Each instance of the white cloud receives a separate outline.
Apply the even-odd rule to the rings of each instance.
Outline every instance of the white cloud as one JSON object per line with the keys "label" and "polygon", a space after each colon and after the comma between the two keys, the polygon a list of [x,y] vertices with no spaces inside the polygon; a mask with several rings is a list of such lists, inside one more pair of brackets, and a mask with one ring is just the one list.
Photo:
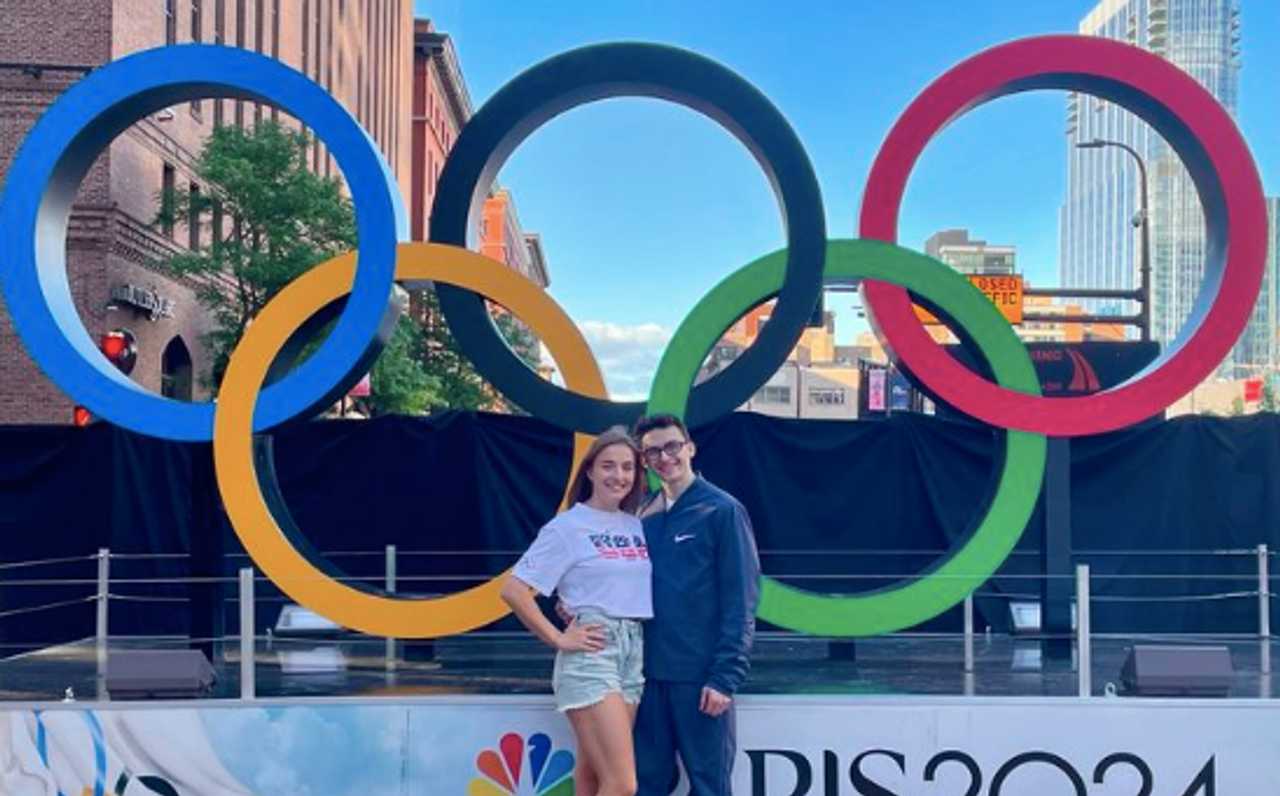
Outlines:
{"label": "white cloud", "polygon": [[[587,320],[578,325],[597,359],[611,397],[616,400],[646,400],[659,361],[672,335],[671,330],[654,323],[628,325],[602,321]],[[552,361],[544,350],[544,361]]]}
{"label": "white cloud", "polygon": [[403,777],[403,756],[407,721],[403,707],[388,705],[351,708],[332,706],[294,706],[286,708],[258,709],[239,708],[206,712],[205,727],[224,764],[256,793],[308,796],[399,792]]}

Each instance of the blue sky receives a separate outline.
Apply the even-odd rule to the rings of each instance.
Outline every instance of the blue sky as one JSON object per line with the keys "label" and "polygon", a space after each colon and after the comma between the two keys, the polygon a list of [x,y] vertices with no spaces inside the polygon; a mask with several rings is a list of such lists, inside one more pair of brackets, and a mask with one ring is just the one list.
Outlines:
{"label": "blue sky", "polygon": [[[417,0],[416,11],[452,36],[476,107],[519,71],[566,49],[610,40],[645,40],[686,47],[728,65],[759,87],[792,122],[819,174],[830,237],[853,236],[863,180],[880,143],[901,110],[934,78],[961,59],[1003,41],[1030,35],[1071,32],[1095,3],[1072,0],[919,0],[899,2],[816,2],[793,6],[756,0],[704,2],[598,0],[591,3],[513,3],[496,0]],[[653,100],[618,99],[578,108],[543,126],[516,151],[498,178],[514,192],[523,227],[542,233],[552,278],[551,293],[587,331],[614,394],[643,395],[667,334],[721,276],[784,243],[776,203],[755,162],[734,138],[694,111]],[[900,242],[918,248],[937,229],[967,226],[975,237],[1018,246],[1020,267],[1033,284],[1057,285],[1058,211],[1065,189],[1064,93],[1038,92],[997,100],[959,119],[928,147],[913,175],[903,207]],[[1258,163],[1268,195],[1280,194],[1280,1],[1243,0],[1241,89],[1238,120]],[[866,327],[850,308],[857,298],[843,294],[829,297],[842,343]]]}

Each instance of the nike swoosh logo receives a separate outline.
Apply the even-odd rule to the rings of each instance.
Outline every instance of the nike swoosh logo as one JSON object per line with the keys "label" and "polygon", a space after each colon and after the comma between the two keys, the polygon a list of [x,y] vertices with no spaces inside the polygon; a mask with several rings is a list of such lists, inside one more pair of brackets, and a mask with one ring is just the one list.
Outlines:
{"label": "nike swoosh logo", "polygon": [[696,538],[696,534],[685,534],[681,535],[676,535],[673,542],[678,543],[692,539]]}

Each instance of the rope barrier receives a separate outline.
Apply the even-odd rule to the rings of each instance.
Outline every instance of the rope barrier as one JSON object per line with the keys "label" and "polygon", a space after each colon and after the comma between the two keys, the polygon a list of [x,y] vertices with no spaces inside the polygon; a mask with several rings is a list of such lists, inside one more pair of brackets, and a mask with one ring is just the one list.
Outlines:
{"label": "rope barrier", "polygon": [[[1257,548],[1226,548],[1222,549],[1174,549],[1140,550],[1118,549],[1098,550],[1080,549],[1072,551],[1072,555],[1079,558],[1092,557],[1257,557]],[[937,557],[949,553],[950,549],[806,549],[781,549],[759,549],[760,556],[878,557],[893,556]],[[521,556],[524,549],[486,550],[419,550],[397,549],[396,556],[404,557]],[[84,555],[10,562],[0,562],[0,570],[60,563],[71,563],[98,559],[97,552]],[[113,560],[171,560],[192,558],[189,553],[121,553],[113,552],[108,555]],[[329,558],[383,558],[386,552],[381,550],[351,550],[321,551],[319,555]],[[1013,550],[1011,556],[1040,556],[1041,550]],[[227,552],[224,557],[231,559],[247,559],[249,554],[242,552]],[[1280,550],[1269,550],[1268,557],[1280,556]]]}
{"label": "rope barrier", "polygon": [[[927,576],[917,573],[775,573],[768,573],[779,579],[794,581],[873,581],[877,580],[888,581],[920,579]],[[1158,573],[1130,574],[1095,574],[1091,578],[1098,580],[1139,581],[1147,580],[1198,581],[1236,581],[1257,582],[1257,575]],[[110,578],[112,585],[214,584],[238,584],[237,577],[189,576],[164,577]],[[24,579],[0,580],[0,587],[42,587],[97,585],[96,578],[31,578]],[[484,581],[492,578],[494,574],[445,574],[441,575],[398,575],[397,582],[453,582]],[[1074,580],[1074,574],[1058,574],[996,573],[989,580],[1022,580],[1027,581]],[[351,575],[332,578],[341,582],[367,582],[375,585],[384,576],[381,572],[365,575]],[[926,577],[965,579],[973,576],[964,574],[942,575],[935,573]],[[264,575],[256,575],[254,581],[271,584],[272,580]],[[1268,576],[1270,581],[1280,581],[1280,574]]]}
{"label": "rope barrier", "polygon": [[180,602],[186,603],[190,602],[190,598],[184,597],[149,596],[145,595],[124,595],[109,593],[107,599],[112,600],[126,602],[163,602],[167,603]]}
{"label": "rope barrier", "polygon": [[95,594],[90,596],[77,599],[63,601],[36,606],[0,611],[0,619],[12,616],[20,615],[86,603],[96,601],[99,597]]}
{"label": "rope barrier", "polygon": [[1114,595],[1108,596],[1093,595],[1091,599],[1092,602],[1186,602],[1209,601],[1247,597],[1257,597],[1260,592],[1254,591],[1220,593],[1196,595],[1135,596]]}
{"label": "rope barrier", "polygon": [[41,559],[0,563],[0,570],[8,570],[13,569],[48,565],[66,563],[75,563],[95,560],[98,558],[97,554]]}

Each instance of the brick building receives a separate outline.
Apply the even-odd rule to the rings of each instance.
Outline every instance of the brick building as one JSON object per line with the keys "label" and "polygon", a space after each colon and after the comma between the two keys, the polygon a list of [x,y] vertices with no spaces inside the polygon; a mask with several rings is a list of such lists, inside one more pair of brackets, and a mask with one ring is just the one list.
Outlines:
{"label": "brick building", "polygon": [[[422,240],[429,238],[429,219],[441,170],[461,130],[474,110],[450,36],[435,30],[430,20],[418,19],[414,24],[412,165],[409,208],[412,240]],[[486,199],[476,226],[469,234],[481,253],[512,268],[544,288],[549,287],[550,279],[541,239],[538,234],[524,231],[520,223],[513,194],[508,190],[494,185]],[[416,295],[412,304],[414,315],[424,324],[439,324],[441,319],[432,317]],[[533,360],[539,357],[536,346],[509,341]],[[550,370],[540,368],[540,372],[549,377]]]}
{"label": "brick building", "polygon": [[429,218],[435,195],[435,189],[445,160],[460,131],[472,114],[473,108],[452,41],[448,35],[436,31],[429,20],[417,19],[414,23],[413,47],[412,122],[412,181],[410,195],[411,234],[414,240],[426,240],[429,235]]}
{"label": "brick building", "polygon": [[[0,181],[19,144],[45,107],[90,68],[145,48],[194,41],[240,46],[273,56],[307,74],[332,92],[369,130],[403,187],[410,185],[412,130],[411,114],[413,27],[411,0],[359,3],[339,0],[59,0],[0,0]],[[153,227],[157,196],[163,188],[200,191],[192,170],[203,140],[216,124],[249,125],[265,116],[292,122],[277,110],[249,102],[204,100],[167,109],[133,125],[103,152],[84,179],[70,223],[67,248],[69,284],[85,327],[94,340],[114,329],[129,329],[137,339],[138,359],[131,377],[146,389],[179,397],[207,398],[199,377],[210,365],[201,342],[210,322],[195,298],[195,285],[167,277],[150,264],[214,234],[215,220],[206,218],[196,229]],[[7,311],[0,302],[0,423],[68,423],[72,417],[72,402],[37,370],[14,333]],[[326,174],[337,173],[322,144],[309,153],[314,170]]]}
{"label": "brick building", "polygon": [[[429,236],[429,218],[440,173],[458,135],[473,113],[473,107],[452,41],[447,34],[436,31],[429,20],[419,19],[414,22],[414,55],[412,101],[413,117],[410,204],[411,233],[414,240],[426,240]],[[545,288],[550,284],[540,237],[535,233],[525,232],[520,224],[513,195],[508,189],[494,186],[486,200],[477,227],[471,233],[482,254],[504,263]]]}

